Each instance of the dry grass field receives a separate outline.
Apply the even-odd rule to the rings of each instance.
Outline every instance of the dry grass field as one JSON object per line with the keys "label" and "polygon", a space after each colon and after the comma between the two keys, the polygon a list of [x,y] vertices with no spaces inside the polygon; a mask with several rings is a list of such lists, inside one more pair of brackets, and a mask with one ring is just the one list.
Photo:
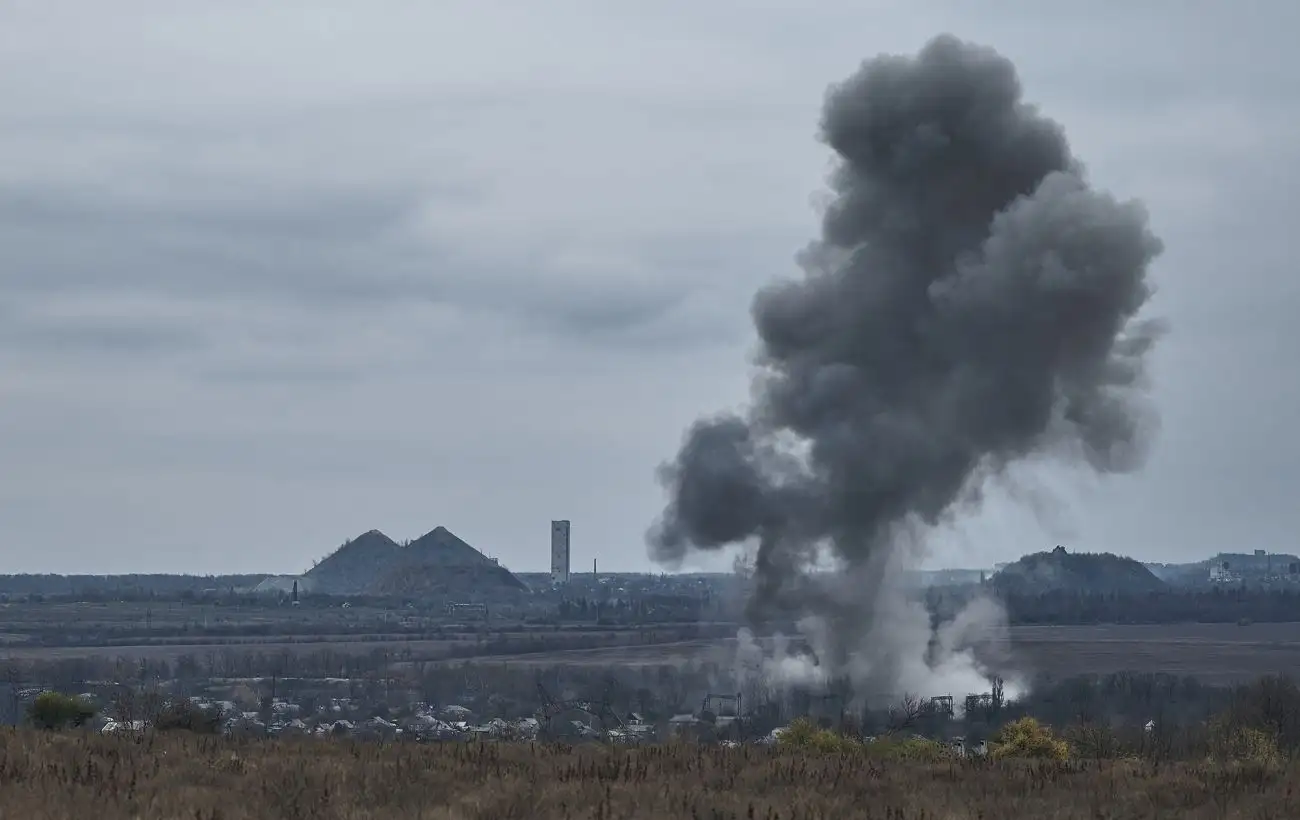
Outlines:
{"label": "dry grass field", "polygon": [[[1282,673],[1300,677],[1300,623],[1262,624],[1211,624],[1055,626],[1017,626],[1010,629],[1015,662],[1029,675],[1045,671],[1057,677],[1126,671],[1194,676],[1209,685],[1230,685],[1255,679],[1262,675]],[[360,635],[328,641],[285,641],[269,637],[223,644],[161,644],[102,647],[48,647],[0,648],[0,660],[46,660],[87,657],[174,659],[178,656],[247,651],[307,653],[325,650],[348,655],[366,655],[380,649],[426,659],[442,657],[455,648],[474,648],[474,638],[458,635],[424,640],[369,639]],[[734,641],[722,639],[673,640],[667,627],[660,634],[607,631],[589,633],[592,640],[606,641],[611,645],[590,649],[551,649],[511,655],[491,655],[488,661],[523,666],[551,666],[559,664],[630,667],[668,665],[707,660],[730,663]],[[566,633],[540,633],[533,637],[541,645],[565,638]]]}
{"label": "dry grass field", "polygon": [[547,747],[518,744],[370,745],[328,741],[236,741],[190,735],[107,738],[93,735],[10,731],[0,734],[0,818],[28,820],[91,818],[98,820],[248,820],[270,818],[313,820],[433,820],[548,820],[590,818],[826,819],[855,818],[907,819],[1022,818],[1049,820],[1112,818],[1292,818],[1300,816],[1300,765],[1265,768],[1184,764],[979,762],[930,764],[894,762],[787,750],[677,746],[639,748]]}
{"label": "dry grass field", "polygon": [[[441,659],[450,654],[471,651],[481,644],[481,639],[506,640],[546,647],[574,640],[598,642],[611,647],[672,642],[682,627],[668,626],[636,630],[536,631],[503,629],[480,635],[469,633],[448,633],[436,638],[367,634],[301,637],[265,636],[223,639],[219,641],[160,639],[147,643],[128,643],[108,645],[30,646],[4,646],[0,640],[0,660],[60,660],[95,657],[160,660],[174,660],[184,655],[201,656],[212,654],[254,652],[272,654],[284,652],[307,653],[326,651],[347,655],[360,656],[382,651],[424,659]],[[454,662],[460,655],[454,654],[451,658]],[[547,649],[543,652],[564,650]]]}
{"label": "dry grass field", "polygon": [[1231,685],[1246,682],[1268,674],[1300,675],[1300,624],[1278,623],[1245,625],[1225,624],[1053,626],[1020,626],[1012,628],[1012,644],[1017,657],[1032,671],[1045,671],[1059,677],[1088,673],[1107,673],[1130,670],[1196,677],[1206,685]]}
{"label": "dry grass field", "polygon": [[173,661],[184,655],[200,657],[210,654],[256,652],[271,654],[284,652],[305,653],[328,651],[344,655],[363,656],[378,650],[397,652],[408,650],[414,655],[424,657],[439,657],[455,647],[473,646],[473,641],[437,640],[371,640],[343,638],[336,640],[289,641],[276,639],[231,641],[223,643],[167,643],[97,646],[28,647],[0,649],[0,660],[60,660],[95,657]]}

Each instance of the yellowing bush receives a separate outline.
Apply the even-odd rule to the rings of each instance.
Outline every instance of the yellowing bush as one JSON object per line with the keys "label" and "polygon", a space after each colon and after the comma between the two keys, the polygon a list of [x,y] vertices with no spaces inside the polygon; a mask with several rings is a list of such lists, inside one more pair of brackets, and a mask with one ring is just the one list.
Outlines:
{"label": "yellowing bush", "polygon": [[1066,760],[1069,756],[1069,746],[1065,741],[1055,737],[1049,728],[1031,717],[1024,717],[1004,725],[991,744],[991,755],[996,758],[1029,758],[1059,760]]}
{"label": "yellowing bush", "polygon": [[793,721],[778,737],[778,747],[832,754],[864,753],[873,757],[892,760],[916,762],[936,762],[953,757],[949,747],[939,741],[918,737],[903,738],[896,736],[887,736],[865,743],[854,737],[843,735],[829,729],[822,729],[806,718],[800,718]]}
{"label": "yellowing bush", "polygon": [[862,744],[856,740],[827,729],[820,729],[810,720],[806,718],[795,719],[779,736],[777,742],[779,747],[805,749],[826,753],[847,753],[861,750]]}
{"label": "yellowing bush", "polygon": [[892,760],[919,762],[937,762],[953,757],[953,752],[949,747],[939,741],[916,737],[901,739],[885,737],[873,741],[865,746],[866,752],[870,755]]}
{"label": "yellowing bush", "polygon": [[1209,726],[1210,754],[1211,760],[1215,762],[1245,762],[1261,765],[1274,765],[1281,762],[1282,757],[1275,736],[1258,729],[1235,725],[1223,716],[1211,721]]}
{"label": "yellowing bush", "polygon": [[785,747],[806,747],[811,745],[819,729],[807,718],[799,718],[794,720],[782,730],[778,737],[778,745]]}

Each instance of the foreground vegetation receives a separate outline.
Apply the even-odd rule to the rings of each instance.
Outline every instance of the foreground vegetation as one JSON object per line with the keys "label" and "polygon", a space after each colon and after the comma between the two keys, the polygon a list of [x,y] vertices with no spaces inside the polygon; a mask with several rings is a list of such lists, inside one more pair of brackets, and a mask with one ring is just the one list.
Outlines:
{"label": "foreground vegetation", "polygon": [[925,761],[876,756],[868,751],[673,745],[642,748],[516,744],[371,745],[347,742],[244,741],[182,732],[111,738],[89,733],[10,730],[0,735],[0,817],[45,818],[248,820],[254,818],[511,820],[563,818],[889,818],[1224,818],[1279,818],[1300,816],[1300,764],[1246,763],[991,759]]}

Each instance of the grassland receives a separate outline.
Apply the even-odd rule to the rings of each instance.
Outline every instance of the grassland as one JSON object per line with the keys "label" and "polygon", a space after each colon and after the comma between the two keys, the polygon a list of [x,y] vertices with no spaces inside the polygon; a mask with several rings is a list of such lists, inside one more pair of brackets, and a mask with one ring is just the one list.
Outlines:
{"label": "grassland", "polygon": [[364,745],[341,741],[239,741],[189,735],[152,735],[137,739],[21,731],[0,733],[0,817],[38,820],[91,817],[101,820],[249,820],[265,818],[365,820],[549,820],[561,818],[680,818],[809,818],[1035,818],[1041,820],[1076,818],[1284,818],[1300,816],[1300,766],[1230,768],[1205,764],[970,762],[908,763],[772,749],[671,746],[638,748],[550,747],[516,744]]}
{"label": "grassland", "polygon": [[[381,631],[305,636],[266,635],[220,639],[160,637],[108,646],[0,646],[0,660],[48,660],[91,657],[173,659],[186,654],[198,656],[251,650],[266,653],[328,650],[345,655],[363,655],[386,650],[401,658],[431,660],[453,658],[455,663],[481,649],[494,662],[526,667],[558,665],[643,667],[680,664],[706,660],[730,662],[733,641],[726,639],[681,640],[680,627],[648,627],[637,630],[583,629],[583,640],[603,644],[589,649],[562,649],[560,644],[578,633],[571,629],[525,629],[502,624],[493,626],[479,634],[446,626],[433,633],[395,635]],[[1230,685],[1281,672],[1300,677],[1300,624],[1215,624],[1055,626],[1015,626],[1009,631],[1016,665],[1029,675],[1046,671],[1057,677],[1122,671],[1153,672],[1193,676],[1210,685]],[[506,640],[537,649],[511,655],[488,651],[487,640]]]}
{"label": "grassland", "polygon": [[422,613],[377,606],[293,606],[167,601],[151,604],[135,602],[0,602],[0,660],[67,660],[93,657],[174,661],[184,655],[197,656],[250,651],[267,654],[327,651],[342,655],[367,655],[382,651],[408,659],[432,660],[476,654],[558,649],[573,645],[614,646],[672,641],[699,634],[725,635],[735,630],[703,624],[641,624],[634,626],[603,626],[591,623],[529,624],[507,618],[455,620],[440,612]]}
{"label": "grassland", "polygon": [[[1176,624],[1168,625],[1021,626],[1010,628],[1011,651],[1017,665],[1028,674],[1046,672],[1061,678],[1084,674],[1129,671],[1194,676],[1207,685],[1229,685],[1250,681],[1267,674],[1300,675],[1300,624]],[[608,647],[493,657],[492,662],[546,666],[558,664],[601,666],[651,666],[730,657],[731,641],[695,640],[650,645]]]}

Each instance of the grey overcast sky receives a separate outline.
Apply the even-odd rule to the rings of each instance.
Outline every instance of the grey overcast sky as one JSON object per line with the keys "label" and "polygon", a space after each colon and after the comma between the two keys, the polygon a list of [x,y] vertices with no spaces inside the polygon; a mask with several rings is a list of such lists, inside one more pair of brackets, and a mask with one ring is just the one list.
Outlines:
{"label": "grey overcast sky", "polygon": [[1196,560],[1223,549],[1300,549],[1300,388],[1292,365],[1300,345],[1300,286],[1292,262],[1298,232],[1291,199],[1300,188],[1300,79],[1293,55],[1300,5],[1288,0],[1099,2],[762,0],[477,2],[12,0],[0,3],[0,572],[298,572],[348,537],[374,527],[402,540],[442,524],[516,570],[544,569],[550,518],[572,518],[574,568],[650,569],[643,535],[665,500],[653,470],[675,452],[690,420],[745,401],[754,339],[748,311],[756,287],[798,272],[792,258],[820,229],[815,205],[830,162],[815,133],[824,90],[879,52],[913,52],[942,31],[993,46],[1017,63],[1028,98],[1062,123],[1096,186],[1145,201],[1167,249],[1156,265],[1154,311],[1172,325],[1153,360],[1162,431],[1144,471],[1109,481],[1030,471],[934,542],[932,565],[980,566],[1059,543],[1159,560]]}

